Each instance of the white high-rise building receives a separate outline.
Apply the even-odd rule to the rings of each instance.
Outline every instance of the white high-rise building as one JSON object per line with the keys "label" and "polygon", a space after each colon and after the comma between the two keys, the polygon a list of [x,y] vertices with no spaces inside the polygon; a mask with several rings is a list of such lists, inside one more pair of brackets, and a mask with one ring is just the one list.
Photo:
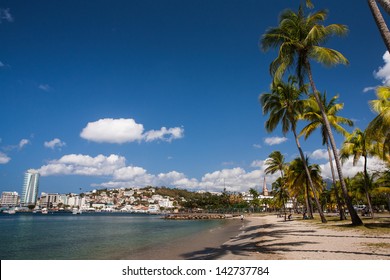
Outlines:
{"label": "white high-rise building", "polygon": [[33,170],[28,170],[25,174],[23,188],[21,199],[21,204],[24,206],[31,205],[35,205],[37,201],[38,192],[39,184],[39,179],[40,175],[37,171]]}
{"label": "white high-rise building", "polygon": [[18,205],[19,196],[17,192],[2,192],[1,203],[2,206],[14,206]]}

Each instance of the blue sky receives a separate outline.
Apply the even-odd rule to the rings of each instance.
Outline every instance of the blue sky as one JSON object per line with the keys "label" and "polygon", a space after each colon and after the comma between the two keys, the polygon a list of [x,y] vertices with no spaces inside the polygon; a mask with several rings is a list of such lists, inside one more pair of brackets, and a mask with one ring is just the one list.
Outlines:
{"label": "blue sky", "polygon": [[[275,55],[273,51],[262,53],[258,46],[259,39],[266,29],[277,24],[278,14],[285,8],[297,8],[300,1],[282,0],[267,1],[235,0],[181,1],[177,0],[107,1],[0,1],[0,37],[0,86],[1,90],[0,131],[0,191],[21,191],[24,171],[35,168],[42,173],[40,191],[65,193],[107,187],[128,187],[152,184],[191,189],[245,191],[252,187],[261,187],[264,176],[264,161],[273,150],[281,150],[289,161],[298,155],[292,135],[283,136],[280,129],[268,135],[264,129],[265,119],[258,101],[259,95],[269,89],[270,79],[268,68]],[[390,75],[384,59],[385,48],[365,1],[355,1],[351,12],[349,1],[315,1],[316,9],[325,8],[330,10],[328,23],[340,23],[348,25],[350,31],[347,37],[331,39],[326,46],[340,50],[349,60],[351,65],[332,68],[313,65],[314,78],[319,89],[331,95],[340,94],[340,101],[346,103],[341,115],[353,119],[357,127],[364,128],[374,116],[366,103],[375,97],[375,92],[365,89],[382,84]],[[322,164],[324,175],[328,174],[319,136],[315,135],[307,141],[301,140],[304,151],[311,156],[312,161]],[[343,138],[336,136],[339,146]],[[268,177],[268,185],[275,178]],[[347,165],[349,171],[356,170]]]}

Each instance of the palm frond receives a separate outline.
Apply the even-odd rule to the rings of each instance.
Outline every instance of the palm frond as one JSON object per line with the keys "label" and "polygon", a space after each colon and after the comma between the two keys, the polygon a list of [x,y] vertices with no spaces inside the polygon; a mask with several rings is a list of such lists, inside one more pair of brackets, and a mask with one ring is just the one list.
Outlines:
{"label": "palm frond", "polygon": [[348,60],[339,52],[333,49],[317,46],[313,46],[310,53],[310,57],[318,62],[327,66],[333,66],[339,64],[349,64]]}

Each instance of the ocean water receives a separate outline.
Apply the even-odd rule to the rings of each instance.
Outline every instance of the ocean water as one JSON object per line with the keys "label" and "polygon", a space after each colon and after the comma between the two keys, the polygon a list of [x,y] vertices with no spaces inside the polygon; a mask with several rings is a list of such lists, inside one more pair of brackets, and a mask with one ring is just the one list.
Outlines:
{"label": "ocean water", "polygon": [[223,220],[207,220],[185,221],[165,220],[157,215],[110,213],[84,213],[80,215],[73,215],[69,213],[40,214],[26,213],[18,213],[14,215],[0,214],[0,259],[5,260],[19,259],[26,260],[52,260],[56,259],[63,260],[126,259],[142,258],[153,259],[153,253],[156,249],[160,250],[168,250],[173,246],[178,246],[177,241],[189,236],[193,236],[205,231],[211,231],[227,222]]}

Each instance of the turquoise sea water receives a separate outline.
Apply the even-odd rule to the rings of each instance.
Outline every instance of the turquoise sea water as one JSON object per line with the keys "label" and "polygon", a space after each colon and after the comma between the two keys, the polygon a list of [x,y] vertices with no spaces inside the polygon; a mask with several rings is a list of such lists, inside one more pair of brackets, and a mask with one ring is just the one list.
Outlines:
{"label": "turquoise sea water", "polygon": [[58,259],[62,260],[81,259],[87,260],[100,259],[128,259],[138,256],[144,259],[153,259],[153,252],[156,248],[163,250],[175,245],[176,240],[197,234],[203,231],[215,228],[223,224],[224,220],[175,221],[161,219],[161,216],[154,215],[110,213],[84,213],[80,215],[73,215],[69,213],[40,214],[24,213],[18,213],[14,215],[0,214],[0,259],[5,260],[18,259],[29,260],[40,259],[47,260]]}

